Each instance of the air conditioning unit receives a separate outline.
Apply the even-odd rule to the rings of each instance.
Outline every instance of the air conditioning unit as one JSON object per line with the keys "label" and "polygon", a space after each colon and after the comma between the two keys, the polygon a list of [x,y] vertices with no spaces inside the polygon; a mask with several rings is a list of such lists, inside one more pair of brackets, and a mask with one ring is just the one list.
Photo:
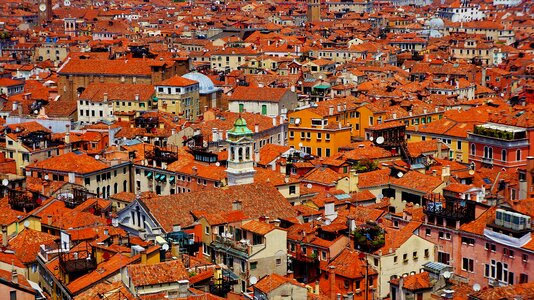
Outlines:
{"label": "air conditioning unit", "polygon": [[506,211],[501,209],[497,209],[496,212],[495,224],[499,226],[503,226],[504,224],[504,214]]}

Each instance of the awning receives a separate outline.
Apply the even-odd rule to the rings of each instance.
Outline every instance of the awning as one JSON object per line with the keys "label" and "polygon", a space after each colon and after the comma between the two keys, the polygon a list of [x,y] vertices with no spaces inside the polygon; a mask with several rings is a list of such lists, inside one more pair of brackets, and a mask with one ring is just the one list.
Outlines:
{"label": "awning", "polygon": [[157,102],[158,100],[158,98],[157,97],[153,97],[152,100],[153,102]]}
{"label": "awning", "polygon": [[156,174],[155,177],[156,180],[159,180],[161,175],[162,174]]}
{"label": "awning", "polygon": [[164,175],[162,174],[159,179],[160,181],[164,182],[166,179],[166,175]]}
{"label": "awning", "polygon": [[152,176],[152,172],[147,172],[149,173],[146,173],[147,178],[149,178],[149,180]]}
{"label": "awning", "polygon": [[175,180],[175,176],[170,176],[169,181],[171,183],[173,183]]}
{"label": "awning", "polygon": [[161,245],[169,243],[165,240],[165,239],[160,236],[156,236],[155,241],[157,244]]}
{"label": "awning", "polygon": [[317,89],[329,89],[330,87],[330,85],[323,84],[319,84],[321,85],[318,85],[312,88]]}

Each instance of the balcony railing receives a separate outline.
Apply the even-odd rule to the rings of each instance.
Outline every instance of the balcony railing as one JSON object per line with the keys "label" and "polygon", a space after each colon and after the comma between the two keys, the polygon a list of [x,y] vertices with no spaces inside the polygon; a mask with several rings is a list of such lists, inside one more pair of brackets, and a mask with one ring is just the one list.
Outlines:
{"label": "balcony railing", "polygon": [[241,252],[244,252],[248,254],[249,252],[250,247],[246,242],[236,241],[230,238],[226,238],[221,236],[216,236],[215,241],[215,243],[221,245],[221,246],[230,247]]}
{"label": "balcony railing", "polygon": [[528,147],[529,143],[528,139],[526,138],[510,139],[506,139],[492,136],[488,136],[474,133],[469,133],[468,138],[469,142],[482,144],[490,146],[494,146],[507,149],[512,148],[524,147]]}

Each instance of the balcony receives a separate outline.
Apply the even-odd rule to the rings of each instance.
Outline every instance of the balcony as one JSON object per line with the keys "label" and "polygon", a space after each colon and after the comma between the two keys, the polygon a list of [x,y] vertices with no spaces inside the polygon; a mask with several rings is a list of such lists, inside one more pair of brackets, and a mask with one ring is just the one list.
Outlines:
{"label": "balcony", "polygon": [[251,247],[246,240],[236,241],[230,238],[220,237],[222,236],[216,236],[215,241],[212,242],[211,245],[213,248],[225,251],[225,250],[242,257],[247,258],[250,254]]}
{"label": "balcony", "polygon": [[529,142],[527,138],[526,131],[524,128],[510,126],[497,124],[483,124],[485,125],[475,126],[474,131],[468,134],[468,139],[470,142],[484,144],[484,145],[500,147],[505,149],[509,148],[528,147]]}

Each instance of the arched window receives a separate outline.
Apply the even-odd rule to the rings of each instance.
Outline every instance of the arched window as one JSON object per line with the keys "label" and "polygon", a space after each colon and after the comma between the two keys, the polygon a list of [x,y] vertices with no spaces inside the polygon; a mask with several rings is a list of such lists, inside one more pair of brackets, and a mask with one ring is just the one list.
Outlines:
{"label": "arched window", "polygon": [[239,161],[243,161],[243,149],[244,148],[240,147],[238,149],[238,159]]}
{"label": "arched window", "polygon": [[517,150],[516,153],[516,160],[519,161],[521,160],[521,150]]}
{"label": "arched window", "polygon": [[116,183],[118,182],[114,183],[114,194],[118,193],[118,183]]}
{"label": "arched window", "polygon": [[475,144],[471,144],[471,155],[475,155],[476,151],[476,147]]}
{"label": "arched window", "polygon": [[123,191],[125,191],[126,193],[127,189],[127,180],[124,180],[123,183]]}
{"label": "arched window", "polygon": [[97,197],[101,196],[100,195],[100,189],[98,186],[96,190]]}
{"label": "arched window", "polygon": [[503,161],[507,161],[507,151],[503,149],[501,153],[501,160]]}

